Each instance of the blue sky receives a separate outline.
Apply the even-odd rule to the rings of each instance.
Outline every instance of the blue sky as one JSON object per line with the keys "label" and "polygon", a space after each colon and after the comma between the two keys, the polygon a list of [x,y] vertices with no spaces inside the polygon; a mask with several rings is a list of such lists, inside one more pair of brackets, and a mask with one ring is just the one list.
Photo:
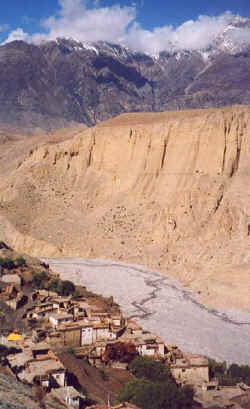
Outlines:
{"label": "blue sky", "polygon": [[7,0],[2,8],[0,18],[0,42],[11,41],[17,39],[33,42],[55,39],[57,37],[71,37],[81,41],[85,40],[90,41],[104,40],[114,42],[119,42],[141,51],[152,52],[158,52],[169,47],[170,42],[178,47],[194,48],[206,46],[211,39],[212,33],[217,34],[224,28],[232,16],[229,12],[250,18],[250,0],[211,0],[206,2],[198,0],[189,0],[189,2],[182,0],[169,1],[165,0],[44,0],[37,1],[33,0]]}
{"label": "blue sky", "polygon": [[203,14],[211,16],[216,16],[229,10],[234,14],[238,14],[244,17],[250,17],[250,0],[208,0],[210,1],[192,0],[188,1],[182,0],[169,1],[165,0],[145,0],[143,9],[141,10],[140,17],[143,24],[145,24],[146,28],[152,28],[153,26],[160,25],[171,24],[175,26],[181,24],[190,19],[197,19],[198,16]]}

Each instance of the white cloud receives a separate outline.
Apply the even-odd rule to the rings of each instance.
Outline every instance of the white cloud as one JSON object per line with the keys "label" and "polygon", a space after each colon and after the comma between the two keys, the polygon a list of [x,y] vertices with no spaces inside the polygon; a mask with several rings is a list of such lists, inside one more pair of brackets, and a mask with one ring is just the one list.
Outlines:
{"label": "white cloud", "polygon": [[52,16],[42,22],[42,25],[48,32],[47,38],[52,40],[58,37],[69,37],[81,41],[85,40],[90,41],[96,41],[100,40],[109,41],[120,41],[126,31],[126,29],[130,23],[134,20],[136,13],[135,7],[120,7],[119,5],[110,7],[89,8],[80,0],[59,0],[61,8],[58,16]]}
{"label": "white cloud", "polygon": [[[42,33],[30,35],[19,28],[9,34],[7,42],[17,39],[38,43],[44,40],[54,40],[59,37],[72,38],[79,41],[96,41],[100,40],[124,44],[133,49],[152,54],[157,54],[162,51],[176,50],[176,51],[184,49],[189,50],[205,49],[214,42],[215,37],[221,34],[233,17],[232,13],[228,12],[216,17],[206,16],[200,16],[195,20],[189,20],[175,28],[169,25],[161,27],[157,27],[150,31],[142,28],[136,19],[136,10],[143,5],[143,0],[138,0],[131,2],[132,6],[123,6],[117,5],[109,7],[102,7],[100,0],[58,0],[59,8],[58,12],[41,22]],[[234,32],[232,35],[232,41],[246,42],[250,43],[249,30],[239,29],[238,34]]]}
{"label": "white cloud", "polygon": [[250,43],[250,28],[238,28],[230,33],[231,40],[237,45],[241,45],[248,44]]}
{"label": "white cloud", "polygon": [[213,41],[225,28],[231,20],[233,16],[230,12],[227,12],[222,15],[217,17],[203,16],[199,16],[196,21],[190,20],[175,28],[171,26],[157,27],[151,31],[142,29],[138,24],[134,24],[125,37],[125,40],[128,45],[141,51],[145,51],[153,54],[157,54],[162,51],[174,50],[178,51],[183,49],[188,50],[194,50],[207,48]]}
{"label": "white cloud", "polygon": [[30,38],[29,34],[24,32],[22,28],[21,29],[20,27],[15,30],[10,32],[7,39],[5,40],[3,44],[5,44],[9,42],[17,40],[28,41],[30,40]]}

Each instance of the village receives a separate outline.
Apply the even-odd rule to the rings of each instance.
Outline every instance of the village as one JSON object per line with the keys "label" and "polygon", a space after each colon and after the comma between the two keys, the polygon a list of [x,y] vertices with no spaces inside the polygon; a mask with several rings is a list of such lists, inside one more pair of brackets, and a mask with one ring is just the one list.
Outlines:
{"label": "village", "polygon": [[[58,352],[64,350],[71,351],[76,358],[83,360],[92,366],[99,368],[111,367],[123,370],[127,370],[129,362],[137,356],[150,357],[169,366],[172,374],[178,384],[183,385],[190,385],[194,388],[196,401],[203,407],[209,407],[216,394],[219,407],[232,407],[232,398],[249,394],[249,390],[245,385],[232,388],[219,388],[217,379],[210,379],[208,359],[200,355],[190,354],[182,352],[177,345],[168,345],[158,336],[144,329],[134,320],[123,316],[117,304],[111,302],[109,308],[104,308],[94,299],[78,295],[60,295],[56,292],[46,289],[33,289],[25,292],[20,274],[2,269],[0,280],[0,300],[17,312],[21,311],[22,320],[29,324],[29,331],[21,331],[14,328],[11,332],[2,330],[0,344],[12,349],[14,352],[6,356],[5,362],[17,380],[29,385],[40,385],[46,392],[54,395],[70,408],[86,408],[85,397],[69,381],[67,367],[60,358]],[[124,404],[118,408],[132,407]],[[91,406],[91,409],[97,408],[101,406]]]}

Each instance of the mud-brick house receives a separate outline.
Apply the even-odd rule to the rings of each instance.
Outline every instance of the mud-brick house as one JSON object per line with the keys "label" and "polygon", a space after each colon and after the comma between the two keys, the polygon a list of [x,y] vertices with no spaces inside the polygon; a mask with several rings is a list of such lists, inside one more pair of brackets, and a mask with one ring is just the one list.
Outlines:
{"label": "mud-brick house", "polygon": [[2,281],[9,284],[13,284],[19,286],[21,286],[21,277],[17,274],[4,274],[3,276],[2,274],[1,281]]}
{"label": "mud-brick house", "polygon": [[165,345],[163,340],[159,337],[153,334],[148,331],[143,330],[143,329],[139,324],[134,321],[129,320],[127,325],[126,330],[120,339],[122,342],[129,343],[133,343],[136,347],[138,353],[142,356],[148,356],[153,357],[157,359],[165,356]]}
{"label": "mud-brick house", "polygon": [[16,310],[26,304],[28,300],[28,297],[19,289],[13,284],[8,284],[3,288],[1,289],[0,296],[5,303],[10,307],[15,310]]}
{"label": "mud-brick house", "polygon": [[126,327],[126,335],[127,337],[136,338],[142,335],[143,331],[143,329],[140,324],[133,320],[128,320]]}
{"label": "mud-brick house", "polygon": [[32,358],[31,351],[29,350],[23,350],[22,352],[14,354],[9,354],[7,358],[8,364],[12,372],[17,375],[19,372],[23,371],[26,365]]}
{"label": "mud-brick house", "polygon": [[69,345],[77,347],[93,345],[97,342],[102,341],[111,341],[116,339],[119,333],[117,327],[113,327],[109,320],[105,320],[104,322],[98,321],[94,321],[86,319],[86,320],[65,323],[57,327],[58,331],[62,334],[63,343],[66,345]]}
{"label": "mud-brick house", "polygon": [[38,304],[34,306],[34,311],[37,312],[44,312],[42,311],[50,312],[54,310],[55,308],[53,304],[53,302],[49,301],[45,302],[39,303]]}
{"label": "mud-brick house", "polygon": [[26,363],[23,371],[18,374],[18,378],[22,381],[31,384],[38,381],[42,386],[46,388],[63,387],[65,384],[65,376],[66,370],[60,361],[54,358],[46,357],[42,359],[34,359]]}
{"label": "mud-brick house", "polygon": [[68,345],[74,347],[80,347],[81,345],[81,333],[82,329],[79,323],[75,322],[74,323],[70,323],[67,325],[61,326],[59,330],[60,338],[62,342],[64,345]]}
{"label": "mud-brick house", "polygon": [[177,358],[174,363],[170,364],[170,367],[172,374],[178,383],[209,383],[209,364],[208,359],[200,355],[192,354],[183,354],[183,358]]}
{"label": "mud-brick house", "polygon": [[32,344],[31,347],[31,353],[33,358],[35,359],[39,359],[45,356],[49,356],[49,355],[54,353],[50,352],[50,345],[45,342],[39,342],[41,343]]}
{"label": "mud-brick house", "polygon": [[154,358],[159,358],[164,357],[165,351],[165,346],[164,342],[161,338],[150,333],[145,333],[147,334],[144,334],[135,341],[136,348],[140,356],[148,356]]}
{"label": "mud-brick house", "polygon": [[28,297],[21,292],[19,293],[18,293],[17,297],[8,299],[9,300],[5,300],[5,303],[10,307],[15,310],[19,309],[27,303]]}
{"label": "mud-brick house", "polygon": [[[52,360],[58,362],[58,360],[54,353],[50,350],[50,346],[46,342],[34,343],[29,340],[22,342],[20,352],[13,354],[8,355],[7,359],[9,366],[13,373],[15,373],[19,378],[19,374],[25,371],[37,362],[39,362],[38,367],[39,367],[41,361],[43,362],[47,360]],[[60,367],[62,366],[60,363]]]}
{"label": "mud-brick house", "polygon": [[103,341],[104,342],[99,341],[87,352],[86,356],[90,364],[96,366],[96,367],[101,366],[103,366],[103,362],[102,357],[105,351],[107,344],[107,343]]}
{"label": "mud-brick house", "polygon": [[57,398],[57,400],[64,402],[71,408],[79,409],[83,409],[86,405],[84,407],[84,403],[86,400],[86,396],[80,394],[74,387],[70,386],[65,386],[67,387],[63,387],[56,389],[51,390],[51,395]]}
{"label": "mud-brick house", "polygon": [[73,304],[67,311],[67,312],[72,314],[74,318],[75,321],[84,319],[84,318],[88,317],[88,315],[87,310],[81,307],[77,304]]}
{"label": "mud-brick house", "polygon": [[85,299],[83,300],[81,300],[73,301],[73,306],[75,315],[78,316],[79,316],[79,318],[83,317],[87,317],[90,318],[91,316],[92,311],[94,311],[98,309],[99,308],[94,305],[90,305]]}
{"label": "mud-brick house", "polygon": [[111,314],[110,317],[111,317],[113,326],[118,327],[125,327],[127,324],[127,319],[123,317],[124,316],[120,313],[115,313],[117,314]]}
{"label": "mud-brick house", "polygon": [[93,344],[98,341],[107,341],[111,340],[116,339],[116,335],[112,330],[111,325],[107,322],[99,322],[101,323],[94,324],[90,324],[86,323],[82,328],[81,337],[81,344],[82,346],[86,345],[90,345]]}
{"label": "mud-brick house", "polygon": [[50,290],[42,289],[38,290],[36,292],[42,300],[42,298],[54,297],[57,297],[58,295],[57,293]]}
{"label": "mud-brick house", "polygon": [[55,308],[52,302],[48,301],[47,302],[39,303],[32,307],[27,310],[26,315],[25,317],[28,319],[34,319],[32,318],[39,319],[40,319],[48,316],[54,313],[54,314],[58,312],[58,308]]}
{"label": "mud-brick house", "polygon": [[50,314],[49,317],[49,321],[51,324],[53,328],[57,328],[61,325],[68,322],[73,322],[74,317],[72,316],[74,315],[64,312],[62,313],[58,313]]}
{"label": "mud-brick house", "polygon": [[60,296],[56,296],[58,297],[53,297],[52,296],[51,301],[53,304],[54,308],[58,308],[61,312],[65,311],[72,306],[72,301],[71,296],[64,297]]}

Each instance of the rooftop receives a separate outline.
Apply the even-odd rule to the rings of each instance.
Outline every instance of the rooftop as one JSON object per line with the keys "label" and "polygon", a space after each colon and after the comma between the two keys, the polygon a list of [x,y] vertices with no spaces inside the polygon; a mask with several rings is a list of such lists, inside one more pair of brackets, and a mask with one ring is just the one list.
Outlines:
{"label": "rooftop", "polygon": [[58,313],[50,314],[49,318],[50,317],[55,318],[55,319],[59,320],[63,319],[61,320],[68,318],[72,318],[73,321],[73,315],[65,312],[65,314],[63,311],[62,313]]}
{"label": "rooftop", "polygon": [[34,360],[31,363],[30,361],[28,367],[29,371],[27,372],[31,372],[33,376],[42,374],[46,374],[59,370],[64,370],[64,367],[60,361],[53,359],[48,358],[44,359]]}
{"label": "rooftop", "polygon": [[56,396],[60,399],[62,399],[65,401],[68,396],[72,399],[79,397],[85,397],[79,393],[75,388],[71,386],[66,386],[68,387],[61,387],[57,389],[53,389],[51,392],[52,395]]}
{"label": "rooftop", "polygon": [[7,358],[9,362],[11,367],[17,366],[18,367],[24,366],[28,361],[32,359],[31,351],[27,351],[19,353],[8,355],[8,358]]}
{"label": "rooftop", "polygon": [[183,358],[178,358],[176,359],[176,363],[170,365],[173,367],[195,367],[193,366],[199,367],[203,366],[207,367],[209,363],[208,364],[208,359],[201,355],[191,354],[183,354]]}

